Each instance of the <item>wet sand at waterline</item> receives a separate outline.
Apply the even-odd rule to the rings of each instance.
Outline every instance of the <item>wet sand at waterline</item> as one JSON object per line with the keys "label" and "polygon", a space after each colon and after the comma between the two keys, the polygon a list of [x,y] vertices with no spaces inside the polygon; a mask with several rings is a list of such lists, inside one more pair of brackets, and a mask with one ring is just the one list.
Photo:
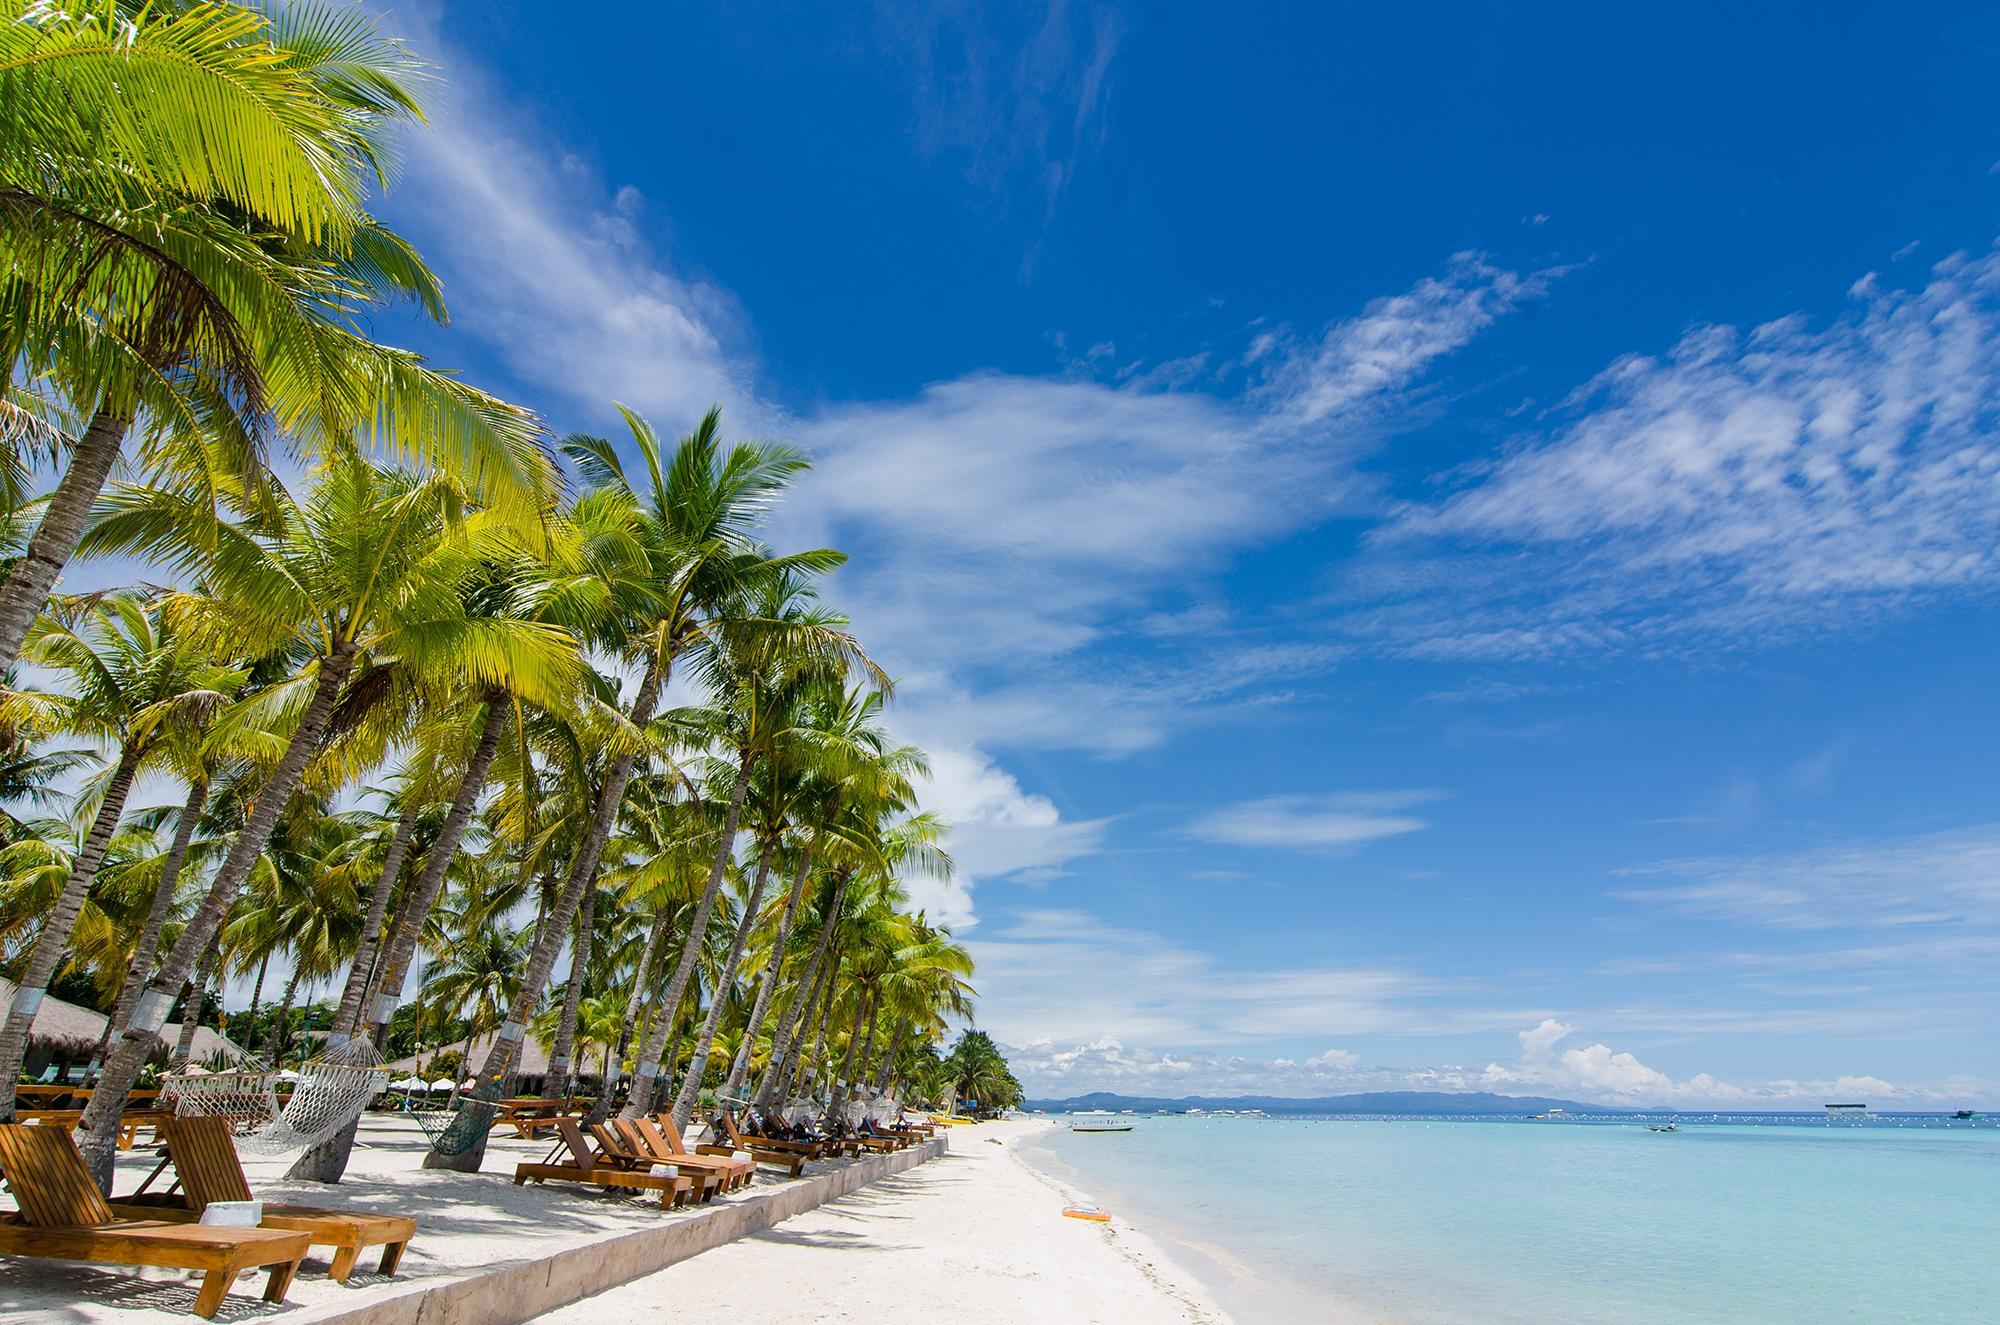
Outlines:
{"label": "wet sand at waterline", "polygon": [[539,1318],[538,1325],[652,1325],[708,1317],[783,1325],[843,1321],[896,1325],[950,1321],[964,1325],[1081,1325],[1155,1325],[1164,1321],[1227,1325],[1228,1319],[1196,1282],[1140,1231],[1120,1218],[1107,1225],[1067,1219],[1060,1212],[1076,1193],[1030,1167],[1014,1153],[1017,1143],[1054,1125],[1044,1119],[954,1127],[947,1155],[737,1241]]}

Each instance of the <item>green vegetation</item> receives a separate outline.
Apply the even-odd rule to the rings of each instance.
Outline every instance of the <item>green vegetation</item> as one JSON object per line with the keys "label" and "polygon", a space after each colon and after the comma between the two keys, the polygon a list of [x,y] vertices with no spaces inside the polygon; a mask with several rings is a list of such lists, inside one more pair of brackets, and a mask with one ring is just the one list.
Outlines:
{"label": "green vegetation", "polygon": [[[230,3],[48,5],[0,0],[0,329],[12,370],[0,408],[5,574],[0,593],[0,968],[20,986],[0,1036],[0,1111],[9,1111],[42,990],[85,990],[112,1018],[80,1140],[102,1174],[127,1091],[158,1063],[163,1021],[218,1024],[255,1054],[284,1063],[357,1036],[477,1075],[483,1093],[510,1088],[521,1042],[489,1034],[511,1022],[549,1048],[551,1094],[585,1073],[636,1111],[669,1103],[684,1117],[704,1091],[779,1101],[809,1086],[836,1105],[861,1088],[1000,1106],[1021,1093],[990,1040],[975,1031],[941,1054],[949,1028],[971,1016],[970,957],[908,900],[906,879],[950,874],[944,827],[916,799],[926,762],[881,725],[892,684],[822,596],[843,555],[764,546],[761,519],[808,463],[787,446],[729,441],[715,412],[674,443],[627,411],[628,438],[548,441],[540,419],[357,333],[368,308],[408,300],[442,320],[440,290],[419,255],[367,214],[391,131],[422,121],[423,65],[355,10],[298,3],[272,14]],[[75,597],[54,591],[69,560],[112,555],[143,562],[150,587]],[[351,1136],[305,1157],[299,1171],[336,1179]],[[249,1006],[219,1014],[216,997],[230,978],[250,984]],[[296,459],[292,481],[266,464],[274,445]]]}

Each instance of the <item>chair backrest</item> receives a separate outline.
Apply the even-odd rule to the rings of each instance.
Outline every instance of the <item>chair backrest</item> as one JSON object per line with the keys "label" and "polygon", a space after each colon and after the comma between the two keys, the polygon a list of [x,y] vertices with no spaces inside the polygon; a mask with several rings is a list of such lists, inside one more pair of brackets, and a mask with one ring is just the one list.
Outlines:
{"label": "chair backrest", "polygon": [[736,1149],[747,1149],[748,1145],[732,1113],[724,1110],[719,1116],[721,1124],[731,1143]]}
{"label": "chair backrest", "polygon": [[658,1162],[667,1162],[671,1154],[657,1134],[657,1129],[653,1129],[653,1134],[649,1137],[644,1129],[650,1127],[649,1121],[644,1119],[634,1120],[620,1118],[615,1120],[617,1130],[632,1152],[642,1159]]}
{"label": "chair backrest", "polygon": [[642,1118],[637,1121],[659,1152],[685,1157],[688,1153],[671,1114],[662,1112],[653,1119]]}
{"label": "chair backrest", "polygon": [[214,1202],[244,1202],[254,1199],[234,1146],[229,1119],[215,1116],[175,1117],[162,1123],[170,1156],[191,1208],[199,1212]]}
{"label": "chair backrest", "polygon": [[584,1135],[576,1120],[572,1118],[565,1117],[557,1120],[558,1132],[576,1164],[586,1169],[596,1167],[596,1157],[588,1139]]}
{"label": "chair backrest", "polygon": [[617,1136],[611,1127],[604,1122],[589,1124],[588,1131],[605,1153],[621,1160],[636,1161],[639,1157],[624,1141]]}
{"label": "chair backrest", "polygon": [[68,1131],[57,1126],[0,1124],[0,1169],[27,1225],[36,1227],[68,1228],[114,1223],[114,1215],[95,1184]]}

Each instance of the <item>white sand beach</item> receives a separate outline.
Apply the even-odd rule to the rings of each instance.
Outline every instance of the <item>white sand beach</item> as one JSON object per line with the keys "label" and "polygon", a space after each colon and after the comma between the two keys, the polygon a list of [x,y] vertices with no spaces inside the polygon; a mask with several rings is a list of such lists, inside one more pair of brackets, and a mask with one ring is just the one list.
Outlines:
{"label": "white sand beach", "polygon": [[[1064,1218],[1059,1212],[1075,1193],[1021,1161],[1014,1145],[1052,1123],[1031,1120],[953,1128],[948,1153],[758,1232],[542,1317],[562,1325],[594,1325],[607,1318],[640,1324],[703,1309],[767,1322],[956,1320],[974,1322],[1192,1322],[1221,1325],[1228,1319],[1195,1281],[1138,1230],[1121,1220],[1107,1226]],[[376,1274],[370,1253],[344,1287],[329,1281],[322,1249],[307,1260],[282,1307],[260,1302],[261,1275],[239,1278],[219,1320],[310,1321],[370,1301],[548,1256],[551,1252],[700,1217],[700,1210],[661,1212],[654,1200],[568,1185],[515,1187],[510,1180],[516,1161],[545,1154],[551,1143],[493,1137],[481,1174],[423,1171],[424,1139],[406,1119],[369,1115],[346,1180],[334,1187],[283,1180],[287,1159],[245,1156],[246,1176],[262,1198],[415,1215],[420,1228],[394,1280]],[[100,1267],[0,1257],[0,1321],[64,1322],[68,1325],[142,1325],[189,1320],[197,1280],[181,1271]],[[146,1148],[120,1156],[117,1191],[132,1191],[158,1158]],[[717,1206],[752,1199],[786,1184],[782,1174],[763,1169],[748,1191],[718,1199]],[[843,1160],[809,1165],[807,1176],[834,1170]]]}
{"label": "white sand beach", "polygon": [[1108,1225],[1066,1219],[1060,1212],[1073,1194],[1017,1157],[1017,1142],[1053,1124],[1041,1119],[954,1128],[947,1156],[877,1183],[769,1229],[540,1318],[540,1325],[650,1325],[711,1315],[783,1325],[844,1321],[889,1325],[947,1320],[975,1325],[1081,1325],[1226,1324],[1229,1318],[1199,1284],[1140,1230],[1118,1218]]}

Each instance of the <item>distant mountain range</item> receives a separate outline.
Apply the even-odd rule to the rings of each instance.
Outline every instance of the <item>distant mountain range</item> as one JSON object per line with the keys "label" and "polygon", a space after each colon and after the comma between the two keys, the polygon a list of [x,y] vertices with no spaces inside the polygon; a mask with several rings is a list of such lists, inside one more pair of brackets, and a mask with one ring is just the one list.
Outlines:
{"label": "distant mountain range", "polygon": [[1270,1114],[1332,1113],[1449,1115],[1532,1114],[1554,1108],[1577,1114],[1631,1114],[1639,1111],[1555,1098],[1491,1094],[1394,1091],[1307,1098],[1258,1096],[1157,1098],[1128,1096],[1099,1092],[1064,1099],[1028,1100],[1026,1108],[1053,1111],[1097,1110],[1180,1111],[1197,1108],[1209,1111],[1258,1109]]}

